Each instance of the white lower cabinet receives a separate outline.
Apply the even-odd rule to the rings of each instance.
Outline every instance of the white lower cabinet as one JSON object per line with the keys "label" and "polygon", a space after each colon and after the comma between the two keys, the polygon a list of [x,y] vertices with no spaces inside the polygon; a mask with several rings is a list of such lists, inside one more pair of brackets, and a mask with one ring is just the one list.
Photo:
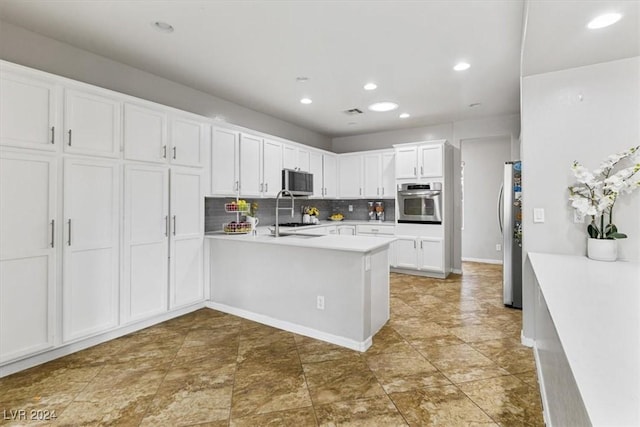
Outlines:
{"label": "white lower cabinet", "polygon": [[204,295],[204,189],[202,171],[198,169],[176,167],[171,169],[170,178],[171,182],[170,203],[171,214],[170,223],[171,232],[169,269],[170,275],[170,308],[176,308],[203,300]]}
{"label": "white lower cabinet", "polygon": [[443,242],[442,238],[434,238],[407,236],[397,236],[397,240],[394,243],[394,254],[395,260],[391,262],[393,267],[436,272],[440,273],[444,271]]}
{"label": "white lower cabinet", "polygon": [[167,311],[168,307],[169,213],[169,169],[164,166],[125,165],[124,207],[123,278],[121,300],[121,311],[124,322],[137,320]]}
{"label": "white lower cabinet", "polygon": [[56,218],[56,163],[54,158],[23,153],[0,152],[0,205],[2,209],[0,222],[0,363],[53,347],[55,316],[55,276],[56,254],[55,246],[59,244],[55,236]]}
{"label": "white lower cabinet", "polygon": [[119,243],[119,187],[120,165],[113,161],[74,159],[66,158],[64,164],[64,191],[63,292],[62,310],[63,314],[63,341],[67,342],[113,328],[118,325]]}
{"label": "white lower cabinet", "polygon": [[340,235],[356,235],[356,226],[352,225],[338,225],[337,228],[337,233]]}

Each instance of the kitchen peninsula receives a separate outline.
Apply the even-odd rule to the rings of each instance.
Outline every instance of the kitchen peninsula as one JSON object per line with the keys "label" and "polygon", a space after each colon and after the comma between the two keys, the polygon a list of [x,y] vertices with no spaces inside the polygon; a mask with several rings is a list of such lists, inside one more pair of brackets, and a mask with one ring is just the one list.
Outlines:
{"label": "kitchen peninsula", "polygon": [[318,339],[359,351],[364,351],[371,346],[373,337],[389,319],[389,245],[395,238],[359,236],[323,235],[318,236],[294,235],[275,237],[268,235],[227,235],[219,233],[208,233],[205,237],[210,244],[211,300],[208,307],[292,332]]}

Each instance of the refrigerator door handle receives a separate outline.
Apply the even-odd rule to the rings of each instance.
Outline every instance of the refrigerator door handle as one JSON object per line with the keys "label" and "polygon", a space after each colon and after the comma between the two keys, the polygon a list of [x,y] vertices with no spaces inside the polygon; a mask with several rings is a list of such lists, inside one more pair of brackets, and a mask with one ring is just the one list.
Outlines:
{"label": "refrigerator door handle", "polygon": [[502,184],[500,188],[499,195],[497,203],[497,209],[498,223],[500,230],[502,236],[503,234],[503,223],[502,212],[503,208],[502,204],[503,202],[503,198],[504,184]]}

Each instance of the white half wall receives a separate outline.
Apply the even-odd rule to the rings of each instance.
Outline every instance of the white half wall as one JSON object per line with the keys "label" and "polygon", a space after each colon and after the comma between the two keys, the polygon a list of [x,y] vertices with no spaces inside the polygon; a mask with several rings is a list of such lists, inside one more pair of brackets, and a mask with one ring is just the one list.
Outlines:
{"label": "white half wall", "polygon": [[206,93],[92,53],[24,29],[0,20],[0,58],[18,64],[87,83],[212,118],[218,118],[230,123],[326,150],[331,150],[331,138],[262,113],[250,109]]}
{"label": "white half wall", "polygon": [[511,160],[511,138],[508,136],[466,139],[461,141],[461,158],[464,163],[464,200],[463,205],[464,213],[462,235],[462,259],[476,259],[502,261],[502,250],[496,251],[496,244],[502,245],[502,237],[497,218],[497,202],[503,178],[504,163]]}
{"label": "white half wall", "polygon": [[[640,143],[640,56],[616,61],[525,77],[522,86],[522,139],[523,181],[523,257],[529,252],[541,252],[578,255],[586,255],[586,224],[573,224],[573,211],[568,201],[568,186],[575,182],[569,166],[576,160],[593,170],[610,154],[625,150]],[[621,232],[628,234],[629,239],[619,240],[619,258],[640,262],[640,190],[631,195],[623,195],[615,205],[615,222]],[[525,269],[523,288],[523,333],[526,338],[534,338],[534,319],[533,315],[534,285],[529,269]],[[545,212],[545,223],[532,223],[533,208],[543,208]]]}

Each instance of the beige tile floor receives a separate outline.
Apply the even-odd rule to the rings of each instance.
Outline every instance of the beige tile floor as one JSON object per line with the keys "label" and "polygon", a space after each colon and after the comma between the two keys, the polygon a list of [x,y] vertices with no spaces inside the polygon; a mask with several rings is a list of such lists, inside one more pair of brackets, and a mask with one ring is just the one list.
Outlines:
{"label": "beige tile floor", "polygon": [[[391,320],[374,338],[374,345],[364,354],[262,325],[208,309],[204,309],[5,378],[0,380],[0,411],[33,410],[55,411],[57,418],[52,425],[86,425],[163,426],[195,425],[212,426],[286,426],[341,425],[364,426],[436,425],[448,426],[491,425],[515,426],[544,425],[532,351],[519,344],[522,312],[503,307],[501,300],[501,267],[465,262],[463,275],[451,275],[446,281],[396,274],[391,275]],[[36,424],[40,422],[0,420],[4,424]]]}

